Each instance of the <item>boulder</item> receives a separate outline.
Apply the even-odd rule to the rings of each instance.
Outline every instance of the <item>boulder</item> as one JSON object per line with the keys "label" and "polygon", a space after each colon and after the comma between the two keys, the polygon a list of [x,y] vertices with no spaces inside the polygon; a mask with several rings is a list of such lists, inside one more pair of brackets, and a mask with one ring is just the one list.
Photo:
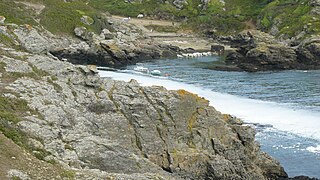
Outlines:
{"label": "boulder", "polygon": [[76,27],[74,30],[74,32],[77,37],[81,37],[81,38],[85,39],[85,34],[87,33],[87,29],[84,27]]}
{"label": "boulder", "polygon": [[188,2],[185,0],[174,0],[173,3],[173,4],[176,8],[181,9],[186,5],[188,5]]}
{"label": "boulder", "polygon": [[94,21],[91,17],[87,16],[83,15],[85,16],[83,16],[80,18],[81,22],[87,25],[91,25],[95,22]]}
{"label": "boulder", "polygon": [[113,39],[114,38],[114,34],[110,32],[111,31],[107,29],[103,29],[101,33],[102,34],[103,34],[106,40]]}
{"label": "boulder", "polygon": [[211,52],[217,53],[219,55],[223,55],[225,50],[225,47],[222,45],[211,45]]}

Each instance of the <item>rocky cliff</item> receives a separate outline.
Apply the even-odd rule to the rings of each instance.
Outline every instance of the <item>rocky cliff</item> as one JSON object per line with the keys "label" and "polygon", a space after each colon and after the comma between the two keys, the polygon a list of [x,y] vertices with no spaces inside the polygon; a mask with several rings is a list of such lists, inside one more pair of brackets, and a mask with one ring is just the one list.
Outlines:
{"label": "rocky cliff", "polygon": [[[89,1],[67,1],[59,0],[55,2],[51,1],[36,0],[18,1],[2,0],[0,4],[0,24],[4,24],[0,30],[0,38],[3,43],[11,47],[16,45],[19,41],[23,48],[32,53],[50,53],[61,60],[65,60],[77,64],[93,64],[104,66],[120,67],[143,60],[157,59],[165,57],[174,57],[182,51],[179,47],[173,46],[168,43],[160,43],[146,35],[142,31],[164,30],[188,32],[193,31],[200,32],[211,40],[227,40],[227,44],[238,49],[228,56],[226,60],[227,66],[213,68],[215,69],[255,71],[268,70],[307,69],[320,69],[319,55],[320,51],[319,39],[319,4],[318,0],[278,1],[260,0],[254,2],[250,0],[243,1],[235,0],[204,0],[200,1],[172,0],[167,1],[151,0],[110,1],[106,2],[101,0]],[[130,17],[118,19],[112,18],[109,12],[134,17],[138,15],[148,19],[167,19],[177,21],[178,26],[160,26],[149,24],[137,26],[128,22]],[[243,30],[254,32],[249,36],[243,33]],[[176,37],[187,36],[183,33],[177,33]]]}
{"label": "rocky cliff", "polygon": [[[244,124],[236,118],[222,114],[208,105],[208,101],[196,95],[183,90],[175,91],[169,91],[161,87],[141,87],[134,79],[127,83],[106,78],[100,78],[94,66],[77,66],[51,58],[45,55],[37,55],[15,50],[1,44],[1,101],[7,106],[1,106],[1,130],[4,135],[12,139],[23,147],[30,153],[43,160],[43,164],[58,164],[74,173],[66,177],[61,175],[56,177],[83,179],[202,179],[273,179],[287,176],[283,169],[278,162],[259,150],[259,145],[254,139],[254,129]],[[6,172],[1,171],[0,177],[5,177],[13,171],[13,176],[37,179],[39,174],[34,174],[27,169],[17,169],[13,164]],[[9,111],[8,104],[16,111]]]}
{"label": "rocky cliff", "polygon": [[[320,53],[320,41],[319,36],[313,36],[306,39],[297,45],[290,45],[284,42],[278,41],[275,37],[268,34],[257,31],[248,31],[241,33],[236,36],[227,38],[228,40],[236,50],[229,53],[226,57],[225,62],[227,66],[234,66],[228,69],[241,70],[252,72],[258,71],[277,70],[302,69],[302,70],[309,69],[320,69],[320,61],[319,57]],[[223,68],[227,68],[217,66],[216,69]]]}

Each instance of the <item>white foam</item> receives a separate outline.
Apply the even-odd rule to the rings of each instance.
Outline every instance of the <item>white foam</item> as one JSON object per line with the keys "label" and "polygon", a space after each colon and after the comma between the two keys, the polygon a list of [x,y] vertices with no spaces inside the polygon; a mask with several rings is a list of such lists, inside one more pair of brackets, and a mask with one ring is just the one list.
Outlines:
{"label": "white foam", "polygon": [[304,137],[320,140],[320,113],[303,110],[294,110],[281,104],[250,99],[232,95],[219,93],[193,85],[188,84],[167,79],[161,79],[153,77],[149,77],[138,75],[124,73],[104,71],[100,71],[100,75],[103,77],[109,77],[118,80],[128,81],[135,78],[142,86],[160,85],[170,90],[184,89],[197,94],[209,100],[211,105],[223,113],[226,113],[234,115],[242,119],[247,122],[253,123],[270,124],[277,129],[294,133]]}
{"label": "white foam", "polygon": [[306,148],[306,150],[313,153],[317,153],[318,154],[319,153],[320,155],[320,145],[319,145],[315,147],[311,146]]}

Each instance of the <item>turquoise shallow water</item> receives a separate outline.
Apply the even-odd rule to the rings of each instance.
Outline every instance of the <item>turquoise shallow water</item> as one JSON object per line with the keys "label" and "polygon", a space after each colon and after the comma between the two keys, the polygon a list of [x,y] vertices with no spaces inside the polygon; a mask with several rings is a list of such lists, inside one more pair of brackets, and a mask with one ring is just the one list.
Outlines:
{"label": "turquoise shallow water", "polygon": [[279,160],[290,176],[305,175],[320,178],[320,71],[291,71],[250,73],[244,72],[227,72],[210,70],[205,68],[211,63],[218,59],[215,57],[201,57],[203,58],[160,60],[138,64],[151,70],[161,70],[163,77],[156,77],[134,71],[135,66],[128,66],[122,73],[105,75],[125,80],[132,78],[138,79],[138,81],[145,85],[152,85],[150,84],[162,85],[170,89],[176,89],[183,88],[198,94],[210,100],[211,104],[220,111],[238,116],[254,126],[257,131],[256,139],[261,143],[261,149]]}

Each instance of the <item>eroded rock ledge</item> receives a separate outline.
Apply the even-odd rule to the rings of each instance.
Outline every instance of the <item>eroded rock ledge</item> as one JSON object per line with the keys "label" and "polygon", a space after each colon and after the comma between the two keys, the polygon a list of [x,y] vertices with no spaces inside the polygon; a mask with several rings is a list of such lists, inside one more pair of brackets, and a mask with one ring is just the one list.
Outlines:
{"label": "eroded rock ledge", "polygon": [[101,178],[130,179],[276,179],[280,177],[287,178],[286,174],[278,162],[265,153],[261,152],[258,144],[254,139],[255,132],[251,127],[243,125],[241,121],[230,116],[221,114],[212,107],[208,105],[208,101],[196,95],[183,90],[175,91],[169,91],[160,86],[142,87],[134,80],[127,83],[106,78],[100,78],[94,68],[85,66],[75,66],[67,62],[59,61],[44,55],[35,55],[27,53],[19,53],[9,48],[8,52],[11,57],[1,55],[0,62],[4,65],[2,74],[20,72],[22,68],[31,71],[44,71],[43,76],[35,78],[29,75],[1,82],[4,97],[19,98],[25,100],[30,108],[38,112],[38,115],[25,115],[22,120],[12,125],[20,129],[30,137],[28,140],[33,146],[37,146],[37,151],[46,151],[44,159],[49,162],[55,161],[67,168],[76,171],[75,179]]}
{"label": "eroded rock ledge", "polygon": [[225,67],[221,67],[217,66],[216,69],[238,70],[253,72],[258,71],[283,70],[297,69],[304,70],[320,69],[320,36],[313,36],[302,41],[282,42],[276,39],[271,35],[257,31],[247,31],[239,34],[233,37],[229,37],[224,39],[232,45],[237,50],[228,54],[225,61],[227,66]]}

